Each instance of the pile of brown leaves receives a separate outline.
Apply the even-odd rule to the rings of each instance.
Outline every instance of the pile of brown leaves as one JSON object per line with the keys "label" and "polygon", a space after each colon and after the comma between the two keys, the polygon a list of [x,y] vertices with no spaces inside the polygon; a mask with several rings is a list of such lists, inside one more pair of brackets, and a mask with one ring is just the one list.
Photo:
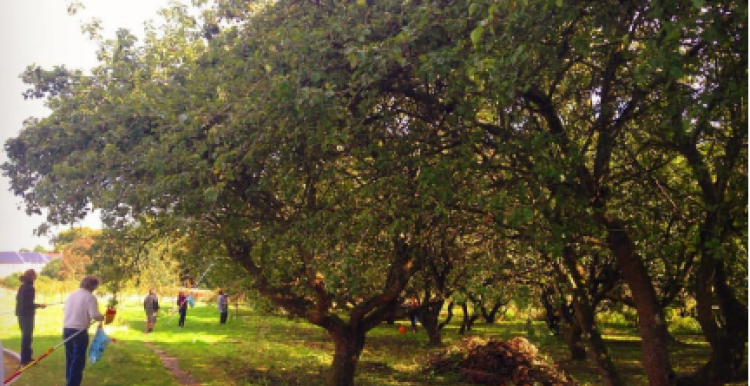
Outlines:
{"label": "pile of brown leaves", "polygon": [[477,384],[501,386],[511,385],[522,386],[578,386],[563,371],[548,363],[538,355],[538,349],[523,337],[517,337],[509,341],[503,341],[494,339],[484,340],[472,336],[461,340],[454,346],[440,352],[428,362],[426,370],[440,374],[453,373],[458,373],[462,381]]}

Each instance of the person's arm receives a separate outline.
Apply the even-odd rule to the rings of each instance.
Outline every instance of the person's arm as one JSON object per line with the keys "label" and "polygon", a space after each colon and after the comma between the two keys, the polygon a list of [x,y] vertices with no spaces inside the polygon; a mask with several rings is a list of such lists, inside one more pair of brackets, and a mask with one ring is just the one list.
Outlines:
{"label": "person's arm", "polygon": [[35,289],[32,285],[30,288],[30,297],[31,307],[36,308],[46,308],[46,304],[41,304],[35,303]]}
{"label": "person's arm", "polygon": [[99,312],[98,305],[98,301],[92,293],[90,299],[89,304],[89,308],[88,312],[91,319],[98,321],[100,321],[104,320],[104,316]]}

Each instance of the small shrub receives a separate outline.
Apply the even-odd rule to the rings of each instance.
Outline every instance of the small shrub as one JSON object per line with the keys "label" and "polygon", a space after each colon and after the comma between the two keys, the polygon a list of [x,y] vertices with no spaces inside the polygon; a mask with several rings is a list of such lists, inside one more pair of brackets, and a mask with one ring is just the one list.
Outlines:
{"label": "small shrub", "polygon": [[635,312],[627,310],[629,311],[613,311],[599,312],[596,316],[596,322],[599,324],[606,324],[622,326],[632,326],[637,318]]}
{"label": "small shrub", "polygon": [[18,289],[19,286],[20,288],[21,282],[19,278],[20,277],[22,273],[21,272],[17,272],[10,275],[3,279],[1,283],[0,284],[4,287],[11,289]]}
{"label": "small shrub", "polygon": [[697,320],[691,317],[685,317],[677,316],[673,317],[668,326],[670,333],[683,335],[688,334],[701,334],[701,329],[700,325]]}
{"label": "small shrub", "polygon": [[62,263],[62,259],[54,259],[48,263],[44,266],[40,273],[40,278],[43,276],[55,279],[61,279],[60,272],[60,268]]}

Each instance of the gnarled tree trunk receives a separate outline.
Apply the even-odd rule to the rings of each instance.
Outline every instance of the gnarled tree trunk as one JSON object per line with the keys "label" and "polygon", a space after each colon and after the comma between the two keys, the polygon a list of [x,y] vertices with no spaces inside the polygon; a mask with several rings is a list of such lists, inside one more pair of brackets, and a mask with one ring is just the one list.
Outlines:
{"label": "gnarled tree trunk", "polygon": [[420,316],[421,322],[429,338],[429,346],[438,346],[442,344],[441,328],[442,327],[439,321],[439,314],[444,304],[444,300],[434,300],[424,304],[420,311]]}
{"label": "gnarled tree trunk", "polygon": [[462,335],[466,332],[471,330],[476,319],[478,319],[479,315],[476,311],[476,308],[474,308],[474,313],[470,315],[468,308],[468,304],[465,302],[461,303],[461,307],[463,315],[462,323],[459,329],[458,335]]}
{"label": "gnarled tree trunk", "polygon": [[335,351],[332,366],[332,386],[354,386],[354,379],[357,366],[365,344],[365,333],[364,329],[354,327],[340,326],[328,330],[329,334],[334,342]]}
{"label": "gnarled tree trunk", "polygon": [[595,305],[593,305],[588,293],[584,287],[584,280],[579,272],[573,249],[569,246],[563,247],[563,261],[575,283],[573,300],[574,318],[582,331],[587,337],[588,342],[601,375],[604,381],[607,386],[625,386],[603,340],[596,327],[594,313]]}
{"label": "gnarled tree trunk", "polygon": [[642,342],[643,362],[649,381],[650,386],[674,386],[676,379],[670,362],[668,349],[669,341],[666,320],[648,271],[641,257],[636,253],[634,244],[628,235],[623,222],[618,220],[606,217],[604,221],[608,232],[607,241],[634,299],[639,321],[638,326]]}
{"label": "gnarled tree trunk", "polygon": [[[681,384],[688,385],[699,385],[716,386],[731,382],[747,380],[747,367],[746,344],[748,340],[748,309],[734,295],[728,284],[723,261],[714,258],[710,250],[704,247],[696,285],[697,318],[705,336],[711,347],[711,355],[709,361],[695,373],[680,380]],[[719,304],[718,315],[714,312],[713,307],[714,301]],[[718,323],[717,318],[723,322]]]}

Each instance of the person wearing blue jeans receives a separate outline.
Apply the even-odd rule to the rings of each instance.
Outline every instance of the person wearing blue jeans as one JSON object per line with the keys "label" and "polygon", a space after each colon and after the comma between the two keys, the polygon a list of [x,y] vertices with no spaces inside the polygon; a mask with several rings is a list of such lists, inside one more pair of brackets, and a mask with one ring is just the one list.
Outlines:
{"label": "person wearing blue jeans", "polygon": [[102,321],[105,317],[98,311],[98,301],[92,292],[99,286],[99,278],[88,276],[81,281],[80,288],[67,297],[64,308],[64,321],[63,336],[65,340],[66,362],[66,386],[80,386],[83,378],[83,373],[86,362],[86,353],[89,342],[88,328],[93,320]]}
{"label": "person wearing blue jeans", "polygon": [[35,304],[35,293],[34,282],[37,278],[37,274],[33,269],[29,269],[22,274],[19,278],[23,283],[19,288],[16,297],[16,314],[21,332],[21,346],[20,353],[21,365],[24,366],[33,361],[33,355],[32,344],[35,314],[37,308],[45,308],[45,304]]}
{"label": "person wearing blue jeans", "polygon": [[63,333],[63,339],[72,338],[65,343],[66,363],[66,378],[68,386],[77,386],[81,385],[84,370],[86,362],[86,353],[89,342],[89,336],[87,331],[83,331],[71,328],[64,328]]}

